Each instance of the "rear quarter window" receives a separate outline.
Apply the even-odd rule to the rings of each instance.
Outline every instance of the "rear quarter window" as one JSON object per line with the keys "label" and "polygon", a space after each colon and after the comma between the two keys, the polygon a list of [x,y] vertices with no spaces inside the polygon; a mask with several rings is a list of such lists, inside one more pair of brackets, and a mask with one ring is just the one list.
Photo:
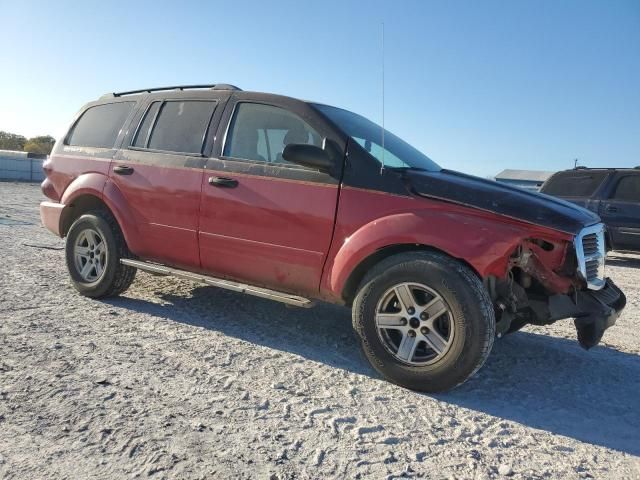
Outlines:
{"label": "rear quarter window", "polygon": [[567,172],[561,172],[554,175],[543,185],[541,192],[550,195],[562,197],[590,197],[602,183],[607,176],[607,172],[591,172],[569,171]]}
{"label": "rear quarter window", "polygon": [[81,146],[103,148],[113,148],[116,140],[120,131],[123,127],[125,121],[133,109],[135,102],[117,102],[119,103],[104,104],[91,107],[85,111],[72,128],[66,139],[66,144],[72,146]]}

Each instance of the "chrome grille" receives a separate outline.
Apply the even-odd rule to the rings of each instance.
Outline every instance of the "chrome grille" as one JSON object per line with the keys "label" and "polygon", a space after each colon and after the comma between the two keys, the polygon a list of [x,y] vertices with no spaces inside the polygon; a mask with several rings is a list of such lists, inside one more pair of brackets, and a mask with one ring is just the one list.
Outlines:
{"label": "chrome grille", "polygon": [[603,224],[598,224],[593,226],[584,228],[577,236],[575,240],[575,246],[578,263],[578,271],[587,283],[588,288],[598,290],[602,288],[605,283],[604,272],[606,255],[604,237],[604,228]]}
{"label": "chrome grille", "polygon": [[585,256],[593,255],[593,254],[597,253],[598,249],[598,235],[595,233],[585,235],[582,239],[582,243]]}

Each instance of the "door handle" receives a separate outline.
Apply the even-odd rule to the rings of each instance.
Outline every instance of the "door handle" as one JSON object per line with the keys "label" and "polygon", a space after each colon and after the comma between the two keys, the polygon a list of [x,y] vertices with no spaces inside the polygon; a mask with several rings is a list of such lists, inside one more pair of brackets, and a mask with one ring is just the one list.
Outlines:
{"label": "door handle", "polygon": [[618,211],[618,208],[614,206],[608,206],[604,209],[608,212],[613,213]]}
{"label": "door handle", "polygon": [[217,177],[209,177],[208,183],[213,186],[225,188],[234,188],[238,186],[238,182],[237,180],[225,177]]}
{"label": "door handle", "polygon": [[134,169],[131,167],[124,165],[118,165],[113,168],[113,172],[119,175],[130,175],[134,173]]}

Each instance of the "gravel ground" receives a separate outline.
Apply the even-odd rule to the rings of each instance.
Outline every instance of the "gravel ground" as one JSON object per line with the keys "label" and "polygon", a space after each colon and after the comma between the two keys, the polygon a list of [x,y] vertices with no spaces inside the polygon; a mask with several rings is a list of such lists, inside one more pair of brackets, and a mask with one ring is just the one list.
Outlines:
{"label": "gravel ground", "polygon": [[349,310],[325,304],[306,310],[182,281],[139,273],[133,287],[122,297],[99,302],[78,296],[67,281],[62,242],[40,226],[37,207],[42,195],[36,185],[0,183],[0,478],[317,478],[585,478],[640,479],[640,258],[618,255],[609,259],[608,272],[628,296],[628,306],[617,325],[606,333],[603,344],[586,353],[576,344],[574,326],[568,320],[546,328],[531,328],[497,341],[485,367],[471,380],[450,394],[426,395],[404,390],[382,380],[361,358],[351,331]]}

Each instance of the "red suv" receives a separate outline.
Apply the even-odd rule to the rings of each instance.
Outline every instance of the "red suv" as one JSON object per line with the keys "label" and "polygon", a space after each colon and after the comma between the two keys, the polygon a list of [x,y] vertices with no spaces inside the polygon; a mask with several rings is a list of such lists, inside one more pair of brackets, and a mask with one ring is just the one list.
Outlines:
{"label": "red suv", "polygon": [[605,249],[604,228],[596,214],[567,202],[444,169],[404,141],[357,114],[331,106],[263,93],[245,92],[231,85],[217,85],[172,87],[108,94],[82,108],[46,163],[43,191],[50,200],[41,204],[41,220],[53,233],[66,238],[66,262],[74,286],[81,294],[96,298],[120,294],[132,284],[137,269],[175,276],[299,306],[310,306],[313,298],[352,307],[353,324],[367,358],[380,373],[393,382],[415,390],[442,391],[458,385],[476,372],[490,353],[494,337],[517,330],[527,324],[543,325],[574,317],[580,343],[586,348],[596,345],[624,307],[626,297],[604,274]]}

